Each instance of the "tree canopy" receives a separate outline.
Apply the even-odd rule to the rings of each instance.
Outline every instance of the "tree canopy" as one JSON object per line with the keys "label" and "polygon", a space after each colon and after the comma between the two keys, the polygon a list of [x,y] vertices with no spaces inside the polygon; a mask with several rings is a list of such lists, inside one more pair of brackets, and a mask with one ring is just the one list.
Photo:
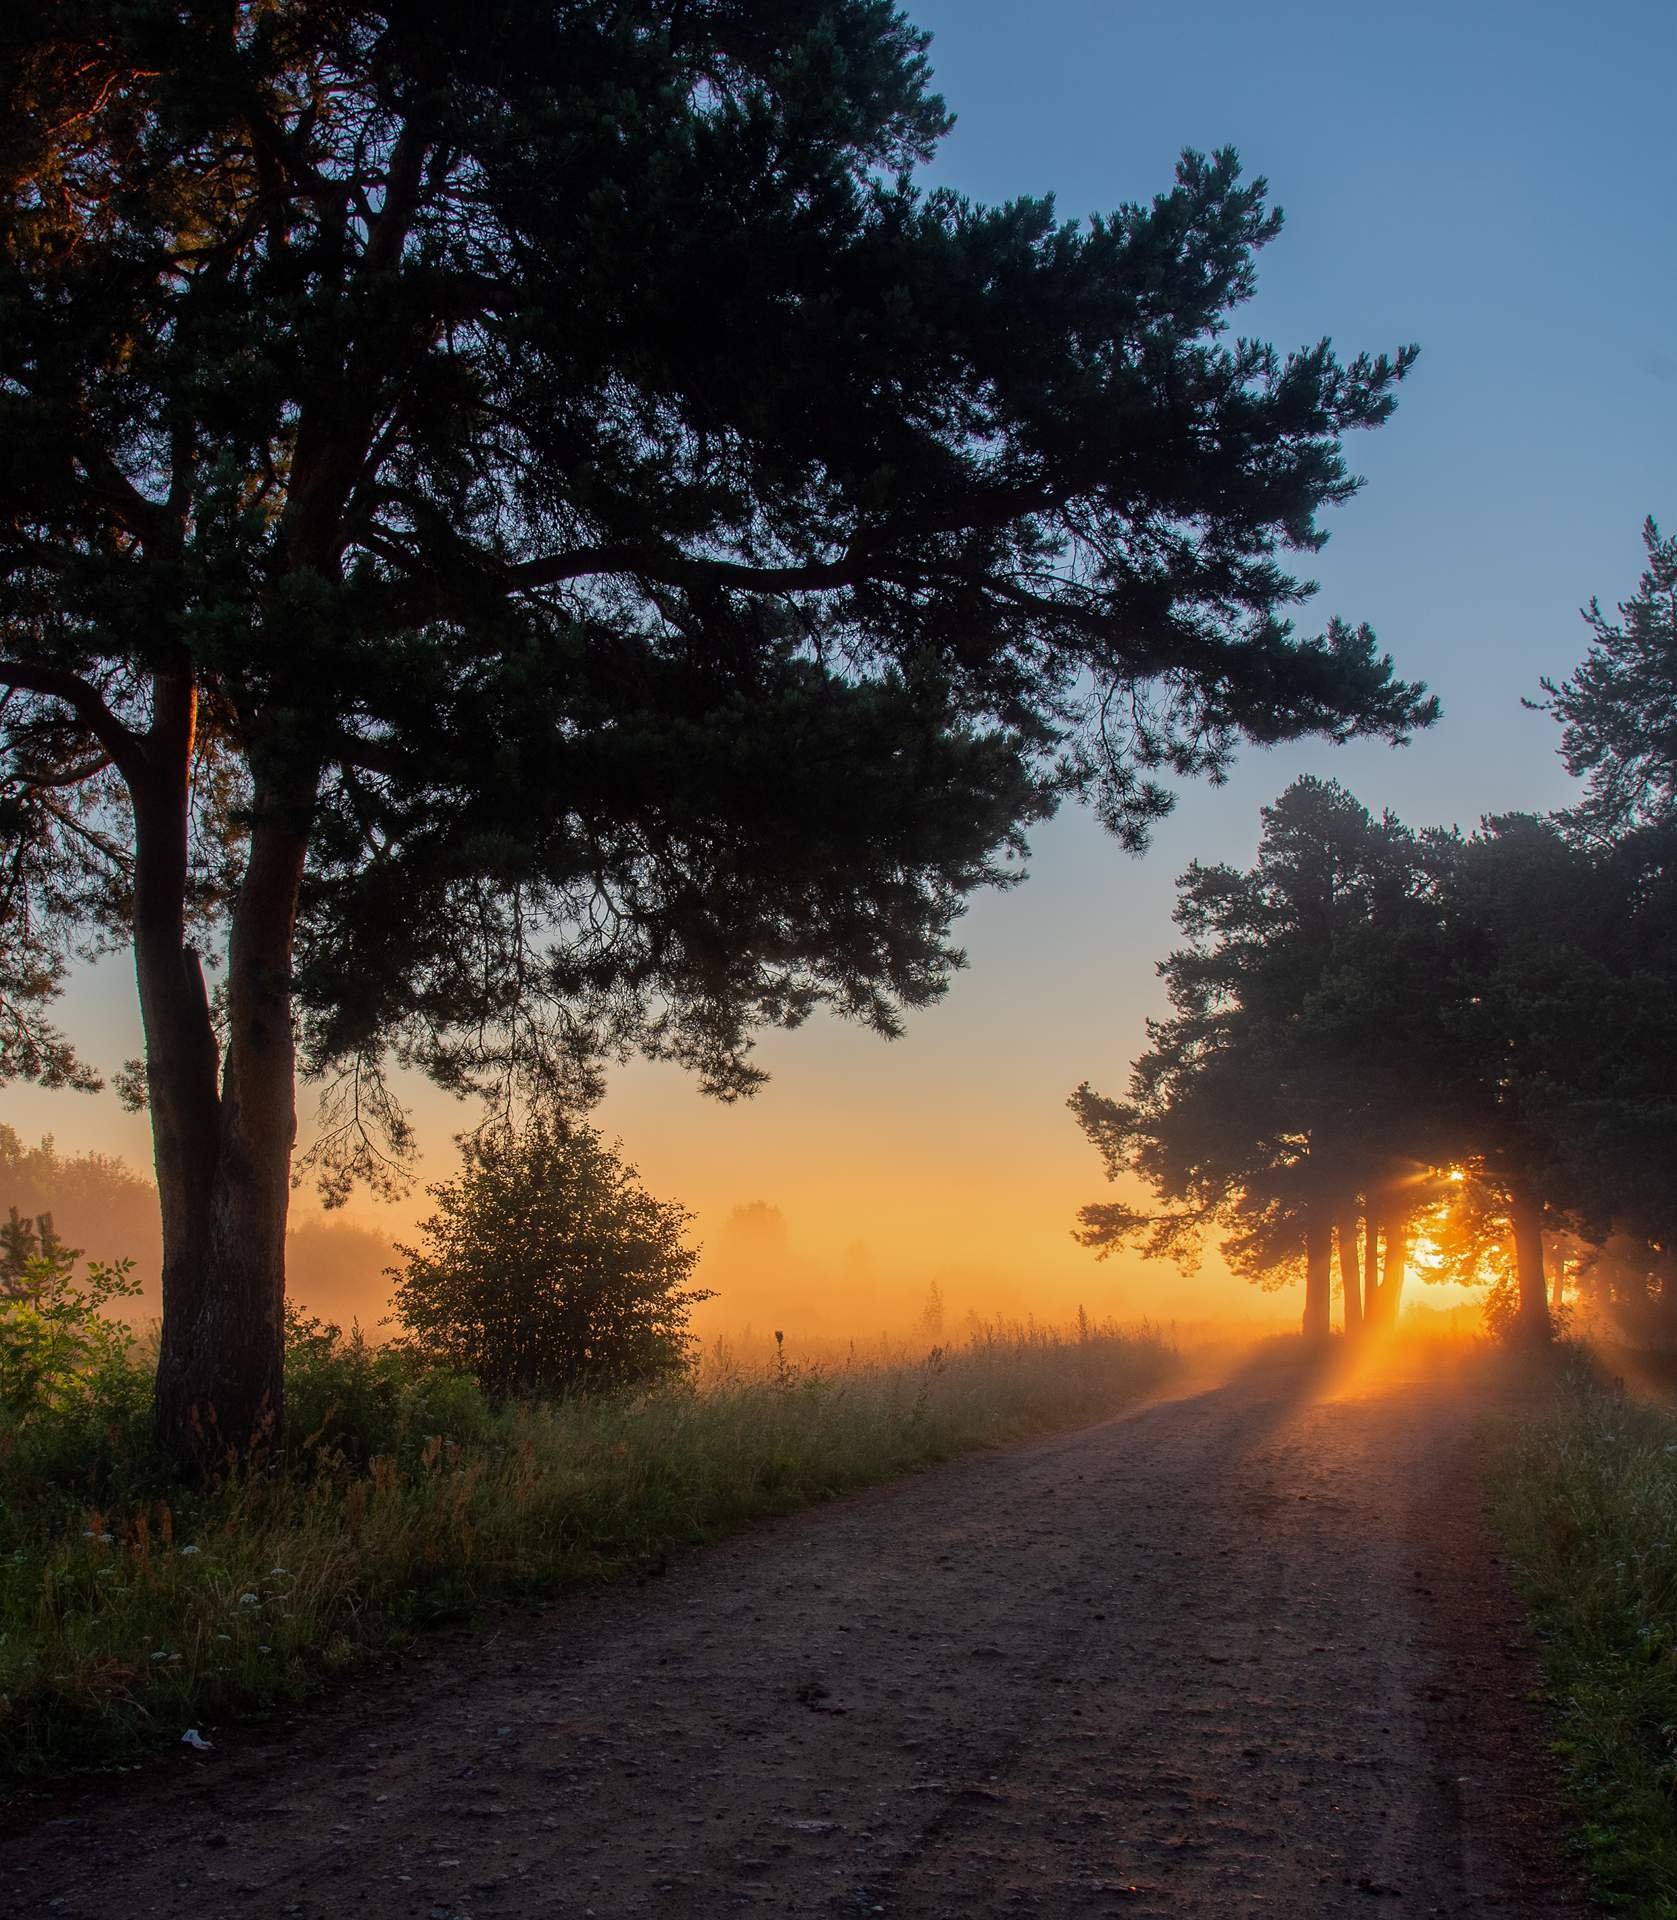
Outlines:
{"label": "tree canopy", "polygon": [[1338,1232],[1348,1328],[1394,1316],[1414,1234],[1423,1227],[1450,1274],[1505,1269],[1516,1294],[1509,1313],[1533,1334],[1549,1328],[1543,1234],[1587,1247],[1630,1232],[1665,1247],[1677,1225],[1667,1201],[1677,1158],[1677,993],[1670,962],[1671,869],[1666,836],[1648,828],[1606,849],[1569,837],[1560,822],[1523,814],[1489,817],[1472,835],[1376,820],[1340,786],[1303,778],[1265,810],[1260,856],[1251,871],[1195,866],[1182,878],[1176,918],[1190,940],[1161,965],[1174,1011],[1149,1025],[1149,1050],[1135,1062],[1127,1101],[1079,1088],[1070,1104],[1112,1178],[1139,1178],[1151,1201],[1094,1203],[1081,1213],[1084,1244],[1191,1261],[1214,1231],[1232,1265],[1272,1285],[1306,1270],[1308,1327],[1327,1332],[1330,1236]]}
{"label": "tree canopy", "polygon": [[[1387,1147],[1382,1101],[1376,1099],[1355,1046],[1369,1012],[1346,1019],[1347,956],[1360,931],[1377,922],[1392,933],[1418,863],[1412,836],[1391,815],[1378,822],[1338,783],[1305,777],[1264,810],[1259,856],[1250,871],[1193,863],[1180,881],[1175,919],[1188,941],[1160,964],[1173,1015],[1148,1023],[1149,1051],[1134,1065],[1129,1102],[1107,1101],[1084,1086],[1073,1098],[1073,1108],[1114,1175],[1125,1167],[1143,1175],[1163,1206],[1140,1211],[1118,1202],[1084,1209],[1085,1243],[1104,1248],[1140,1239],[1149,1255],[1193,1260],[1208,1229],[1221,1226],[1236,1266],[1278,1282],[1303,1255],[1305,1216],[1342,1188],[1360,1191]],[[1359,991],[1388,997],[1388,988],[1364,977]]]}
{"label": "tree canopy", "polygon": [[1636,594],[1618,606],[1619,622],[1610,621],[1594,598],[1584,616],[1594,638],[1579,668],[1560,682],[1542,680],[1548,707],[1562,727],[1561,754],[1569,772],[1586,780],[1586,796],[1565,816],[1573,830],[1598,838],[1611,838],[1639,826],[1677,823],[1677,537],[1664,538],[1650,515],[1642,529],[1648,563]]}
{"label": "tree canopy", "polygon": [[1288,354],[1228,331],[1280,219],[1231,153],[1186,156],[1155,200],[1069,223],[1045,197],[984,208],[913,178],[950,122],[928,79],[927,40],[886,0],[488,1],[409,8],[339,0],[18,0],[0,24],[0,678],[6,705],[1,1070],[92,1084],[48,1007],[75,951],[133,941],[148,1055],[127,1085],[151,1102],[166,1237],[162,1423],[176,1438],[213,1399],[222,1437],[278,1407],[281,1266],[296,1057],[329,1091],[315,1162],[333,1197],[402,1163],[407,1125],[381,1076],[393,1057],[462,1092],[593,1092],[602,1060],[633,1048],[685,1062],[725,1097],[752,1087],[751,1032],[826,1004],[888,1032],[945,986],[962,899],[1009,877],[1029,826],[1075,792],[1132,846],[1169,803],[1163,775],[1220,774],[1240,737],[1403,735],[1436,711],[1356,624],[1296,631],[1321,512],[1354,492],[1342,436],[1385,420],[1413,351],[1340,361],[1326,341]]}

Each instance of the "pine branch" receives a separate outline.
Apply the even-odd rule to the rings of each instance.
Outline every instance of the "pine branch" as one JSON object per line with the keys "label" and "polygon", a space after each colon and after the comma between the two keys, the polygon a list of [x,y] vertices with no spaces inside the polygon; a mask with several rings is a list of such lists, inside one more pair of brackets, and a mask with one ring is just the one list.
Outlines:
{"label": "pine branch", "polygon": [[108,758],[128,779],[143,770],[143,744],[141,738],[124,725],[110,709],[94,684],[67,670],[42,663],[0,658],[0,685],[31,692],[66,703],[98,741]]}

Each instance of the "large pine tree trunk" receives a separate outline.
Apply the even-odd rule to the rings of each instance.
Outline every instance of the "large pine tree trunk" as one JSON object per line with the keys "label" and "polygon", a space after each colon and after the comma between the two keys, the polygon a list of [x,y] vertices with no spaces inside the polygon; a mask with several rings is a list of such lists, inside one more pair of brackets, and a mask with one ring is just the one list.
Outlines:
{"label": "large pine tree trunk", "polygon": [[1306,1293],[1301,1332],[1307,1341],[1321,1342],[1329,1339],[1331,1324],[1332,1228],[1326,1216],[1319,1214],[1311,1218],[1306,1235]]}
{"label": "large pine tree trunk", "polygon": [[217,1047],[197,956],[184,940],[186,817],[184,775],[190,756],[190,731],[178,781],[159,777],[147,808],[139,806],[135,936],[164,1241],[162,1329],[154,1403],[160,1450],[183,1472],[201,1474],[229,1455],[278,1444],[283,1413],[282,1383],[285,1233],[294,1131],[294,1050],[290,980],[295,922],[306,841],[306,806],[258,787],[247,867],[233,913],[228,959],[226,1055],[217,1087]]}
{"label": "large pine tree trunk", "polygon": [[1518,1327],[1521,1335],[1534,1341],[1547,1341],[1551,1334],[1542,1239],[1542,1208],[1525,1189],[1516,1189],[1511,1205],[1518,1294]]}
{"label": "large pine tree trunk", "polygon": [[1344,1329],[1347,1336],[1356,1337],[1363,1329],[1363,1304],[1360,1272],[1357,1219],[1353,1213],[1342,1216],[1337,1225],[1337,1239],[1342,1288]]}
{"label": "large pine tree trunk", "polygon": [[209,1267],[209,1197],[216,1175],[219,1130],[218,1055],[201,965],[187,939],[188,793],[197,702],[189,675],[160,673],[154,684],[154,716],[141,763],[129,777],[135,817],[136,855],[133,929],[137,985],[145,1043],[147,1089],[161,1212],[163,1329],[157,1389],[158,1437],[167,1453],[178,1453],[179,1419],[163,1415],[179,1398],[174,1389],[179,1331],[193,1320]]}

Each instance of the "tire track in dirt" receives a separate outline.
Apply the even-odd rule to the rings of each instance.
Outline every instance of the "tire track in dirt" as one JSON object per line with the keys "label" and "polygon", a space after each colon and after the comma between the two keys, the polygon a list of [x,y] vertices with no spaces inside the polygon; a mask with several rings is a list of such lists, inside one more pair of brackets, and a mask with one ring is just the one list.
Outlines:
{"label": "tire track in dirt", "polygon": [[1482,1383],[1461,1365],[1359,1386],[1292,1359],[1093,1429],[959,1462],[676,1560],[666,1577],[506,1618],[494,1633],[437,1638],[398,1669],[285,1728],[242,1734],[136,1782],[82,1791],[0,1857],[0,1912],[77,1919],[156,1914],[301,1920],[523,1920],[524,1916],[872,1915],[932,1920],[1025,1916],[1573,1914],[1583,1912],[1555,1860],[1555,1810],[1513,1608],[1478,1520],[1472,1442]]}

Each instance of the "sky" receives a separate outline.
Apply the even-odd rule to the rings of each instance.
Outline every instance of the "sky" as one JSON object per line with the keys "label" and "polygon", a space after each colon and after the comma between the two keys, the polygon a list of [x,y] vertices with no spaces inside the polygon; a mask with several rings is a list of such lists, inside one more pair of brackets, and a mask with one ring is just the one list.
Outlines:
{"label": "sky", "polygon": [[[1329,517],[1330,545],[1308,565],[1323,591],[1300,616],[1312,631],[1332,614],[1370,622],[1406,677],[1422,677],[1443,697],[1444,719],[1409,746],[1248,748],[1226,787],[1189,789],[1143,859],[1131,859],[1076,809],[1038,830],[1026,885],[976,900],[961,927],[969,962],[945,998],[891,1044],[827,1018],[762,1042],[772,1081],[752,1102],[719,1108],[672,1068],[636,1064],[616,1074],[599,1115],[655,1192],[693,1207],[720,1298],[706,1319],[861,1333],[917,1307],[935,1278],[956,1321],[968,1311],[1185,1316],[1214,1307],[1297,1312],[1296,1296],[1266,1299],[1209,1265],[1195,1285],[1125,1257],[1099,1264],[1070,1237],[1077,1207],[1104,1194],[1099,1166],[1064,1107],[1080,1080],[1119,1092],[1161,999],[1153,966],[1172,946],[1173,881],[1192,858],[1251,861],[1262,807],[1302,771],[1332,776],[1419,826],[1565,802],[1553,722],[1520,703],[1576,664],[1587,638],[1578,610],[1594,594],[1610,607],[1636,588],[1645,514],[1677,525],[1677,122],[1677,9],[1667,4],[1413,4],[1403,9],[1199,0],[921,0],[908,14],[932,33],[935,80],[958,120],[928,177],[986,203],[1051,191],[1069,219],[1163,190],[1180,149],[1235,146],[1287,216],[1237,328],[1290,348],[1330,335],[1342,355],[1418,342],[1422,355],[1391,424],[1348,445],[1366,489]],[[111,1100],[14,1088],[0,1096],[0,1115],[30,1137],[50,1129],[67,1151],[95,1147],[150,1165],[145,1124]],[[130,976],[117,961],[78,981],[64,1020],[105,1071],[139,1050]],[[466,1111],[415,1088],[428,1176],[446,1174]],[[780,1239],[724,1272],[745,1241],[730,1215],[755,1203],[780,1210]],[[357,1221],[407,1225],[424,1195],[391,1211],[356,1201]]]}

